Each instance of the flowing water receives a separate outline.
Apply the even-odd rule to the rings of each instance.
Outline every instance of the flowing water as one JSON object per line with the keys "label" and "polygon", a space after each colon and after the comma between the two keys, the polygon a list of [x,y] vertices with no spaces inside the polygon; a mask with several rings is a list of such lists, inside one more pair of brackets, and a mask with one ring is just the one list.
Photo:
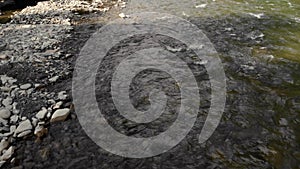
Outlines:
{"label": "flowing water", "polygon": [[[149,1],[131,0],[123,11],[127,14],[139,12],[152,11],[172,14],[187,19],[204,31],[219,53],[223,62],[227,78],[228,88],[226,109],[221,124],[211,139],[206,145],[205,153],[209,158],[208,163],[213,163],[222,168],[300,168],[300,66],[300,0],[270,0],[266,1],[254,0],[189,0],[173,1],[169,0],[161,1],[157,0]],[[185,154],[194,160],[194,156],[200,156],[201,153]],[[196,146],[190,151],[197,150]]]}

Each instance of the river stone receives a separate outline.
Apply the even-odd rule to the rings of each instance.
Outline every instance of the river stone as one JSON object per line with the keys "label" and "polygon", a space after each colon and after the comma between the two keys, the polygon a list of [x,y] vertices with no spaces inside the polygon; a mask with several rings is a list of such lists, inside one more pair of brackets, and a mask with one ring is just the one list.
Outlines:
{"label": "river stone", "polygon": [[10,117],[10,122],[12,123],[16,123],[18,121],[19,117],[16,115],[14,115]]}
{"label": "river stone", "polygon": [[70,109],[66,108],[64,109],[62,109],[56,110],[52,116],[51,120],[49,121],[51,122],[64,121],[66,119],[70,112]]}
{"label": "river stone", "polygon": [[7,162],[5,161],[0,161],[0,167],[3,167],[1,166]]}
{"label": "river stone", "polygon": [[59,109],[63,104],[63,102],[61,101],[57,102],[53,107],[53,109]]}
{"label": "river stone", "polygon": [[4,92],[9,92],[11,89],[12,88],[6,87],[0,87],[0,90]]}
{"label": "river stone", "polygon": [[48,80],[51,82],[56,82],[58,80],[59,76],[55,76],[51,78]]}
{"label": "river stone", "polygon": [[5,139],[2,139],[0,143],[0,152],[1,152],[9,146],[9,142]]}
{"label": "river stone", "polygon": [[3,60],[8,58],[7,55],[3,54],[0,54],[0,60]]}
{"label": "river stone", "polygon": [[282,118],[279,120],[279,124],[282,126],[287,126],[288,125],[288,121],[284,118]]}
{"label": "river stone", "polygon": [[35,116],[39,119],[41,119],[45,118],[45,117],[47,113],[47,109],[44,107],[43,106],[42,110],[40,110]]}
{"label": "river stone", "polygon": [[20,123],[16,130],[15,131],[16,134],[18,134],[27,130],[31,130],[32,128],[32,126],[30,120],[27,119],[27,120],[20,122]]}
{"label": "river stone", "polygon": [[12,98],[8,97],[2,101],[2,103],[5,107],[9,107],[12,103]]}
{"label": "river stone", "polygon": [[5,109],[0,109],[0,118],[6,119],[10,117],[11,113],[8,109],[4,108]]}
{"label": "river stone", "polygon": [[20,89],[25,90],[29,89],[32,85],[29,83],[27,84],[22,85],[21,84]]}
{"label": "river stone", "polygon": [[5,125],[7,125],[8,121],[4,119],[0,118],[0,124]]}
{"label": "river stone", "polygon": [[7,150],[6,150],[4,154],[0,157],[0,161],[4,161],[3,160],[5,161],[9,159],[9,157],[10,159],[12,155],[14,152],[14,147],[12,146]]}
{"label": "river stone", "polygon": [[17,135],[17,137],[20,137],[18,138],[23,137],[31,133],[31,131],[29,130],[25,131],[24,131]]}
{"label": "river stone", "polygon": [[62,91],[58,93],[58,99],[62,100],[66,100],[67,98],[66,91]]}

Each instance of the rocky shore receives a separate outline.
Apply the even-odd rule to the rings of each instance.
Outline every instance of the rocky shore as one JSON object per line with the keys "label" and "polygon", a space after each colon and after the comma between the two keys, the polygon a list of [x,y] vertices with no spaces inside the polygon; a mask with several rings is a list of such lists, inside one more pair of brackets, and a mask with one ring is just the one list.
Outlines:
{"label": "rocky shore", "polygon": [[68,118],[76,118],[74,114],[70,96],[70,87],[57,87],[66,85],[64,83],[65,79],[70,79],[72,73],[72,69],[68,60],[69,58],[73,57],[72,54],[66,53],[61,49],[62,42],[69,37],[73,29],[72,20],[80,13],[94,13],[103,14],[116,4],[116,6],[122,1],[109,1],[110,5],[106,5],[101,0],[95,0],[90,2],[77,0],[71,1],[66,0],[62,1],[54,1],[50,1],[38,2],[36,6],[27,7],[13,15],[11,21],[8,23],[0,25],[0,87],[0,130],[0,136],[1,140],[0,145],[0,167],[4,165],[16,164],[16,161],[14,152],[22,140],[29,137],[34,138],[39,142],[48,132],[48,127],[53,123],[60,121],[64,121]]}

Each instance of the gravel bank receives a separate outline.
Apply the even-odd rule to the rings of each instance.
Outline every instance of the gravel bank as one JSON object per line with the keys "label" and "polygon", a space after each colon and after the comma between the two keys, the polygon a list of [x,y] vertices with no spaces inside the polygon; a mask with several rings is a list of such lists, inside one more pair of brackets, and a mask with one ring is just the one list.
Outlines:
{"label": "gravel bank", "polygon": [[71,86],[67,86],[70,82],[72,71],[71,63],[67,60],[74,55],[65,52],[61,48],[63,42],[71,36],[74,26],[71,21],[75,18],[80,18],[82,13],[90,13],[102,15],[109,10],[109,8],[122,2],[113,1],[111,2],[96,0],[90,2],[77,0],[67,1],[50,1],[40,2],[35,6],[31,6],[24,9],[14,15],[9,23],[0,25],[0,87],[0,136],[1,140],[0,145],[1,154],[0,159],[0,167],[9,168],[13,166],[27,168],[26,163],[18,162],[18,153],[13,153],[26,145],[23,141],[34,138],[36,142],[40,142],[43,137],[48,134],[48,128],[54,123],[76,118],[71,101],[70,94],[70,90]]}

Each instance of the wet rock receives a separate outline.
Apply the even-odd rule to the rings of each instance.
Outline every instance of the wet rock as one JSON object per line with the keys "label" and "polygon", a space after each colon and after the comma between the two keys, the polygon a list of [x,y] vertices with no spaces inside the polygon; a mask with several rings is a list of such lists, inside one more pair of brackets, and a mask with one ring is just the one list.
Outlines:
{"label": "wet rock", "polygon": [[124,13],[120,13],[119,16],[119,17],[124,18],[129,18],[129,15],[125,15]]}
{"label": "wet rock", "polygon": [[0,110],[0,118],[5,119],[9,118],[11,114],[10,110],[9,110],[5,108],[1,109]]}
{"label": "wet rock", "polygon": [[11,89],[12,88],[6,87],[0,87],[0,90],[4,92],[9,92]]}
{"label": "wet rock", "polygon": [[28,83],[28,84],[21,85],[20,88],[20,89],[25,90],[29,89],[32,85]]}
{"label": "wet rock", "polygon": [[32,125],[30,121],[31,120],[27,120],[20,122],[20,123],[15,132],[17,134],[18,134],[25,131],[30,130],[32,129]]}
{"label": "wet rock", "polygon": [[32,125],[35,126],[37,125],[38,121],[38,119],[33,117],[32,120]]}
{"label": "wet rock", "polygon": [[68,116],[70,112],[70,109],[66,108],[64,109],[62,109],[56,110],[52,116],[51,120],[49,121],[51,122],[64,121]]}

